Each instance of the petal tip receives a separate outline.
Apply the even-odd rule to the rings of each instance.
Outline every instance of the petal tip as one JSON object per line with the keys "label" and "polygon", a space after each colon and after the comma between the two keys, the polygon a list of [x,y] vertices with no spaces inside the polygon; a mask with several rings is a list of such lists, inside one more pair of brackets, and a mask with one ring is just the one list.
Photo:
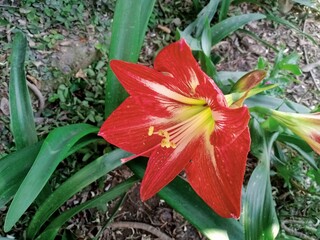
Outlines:
{"label": "petal tip", "polygon": [[140,198],[142,202],[146,201],[155,195],[156,193],[153,192],[151,188],[151,192],[150,189],[149,190],[143,183],[142,181],[140,188]]}

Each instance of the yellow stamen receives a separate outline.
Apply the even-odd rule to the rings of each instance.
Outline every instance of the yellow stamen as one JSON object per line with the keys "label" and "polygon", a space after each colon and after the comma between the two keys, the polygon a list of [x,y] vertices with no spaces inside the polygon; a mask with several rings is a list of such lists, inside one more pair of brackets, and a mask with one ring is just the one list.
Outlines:
{"label": "yellow stamen", "polygon": [[166,136],[164,135],[164,133],[165,135],[164,130],[159,130],[158,133],[159,136],[164,137]]}
{"label": "yellow stamen", "polygon": [[194,138],[205,132],[211,133],[214,128],[215,122],[212,115],[212,110],[207,106],[203,106],[201,111],[196,111],[195,114],[176,124],[168,128],[164,129],[160,129],[154,133],[154,128],[152,125],[149,129],[148,134],[150,136],[156,134],[162,138],[161,143],[160,141],[160,146],[166,148],[171,148],[176,149],[178,144],[184,146]]}
{"label": "yellow stamen", "polygon": [[167,139],[162,139],[160,144],[162,148],[163,147],[166,147],[167,143]]}
{"label": "yellow stamen", "polygon": [[154,126],[150,126],[148,132],[148,136],[152,136],[154,131]]}
{"label": "yellow stamen", "polygon": [[176,148],[176,144],[174,142],[170,142],[170,148],[171,146],[174,150]]}

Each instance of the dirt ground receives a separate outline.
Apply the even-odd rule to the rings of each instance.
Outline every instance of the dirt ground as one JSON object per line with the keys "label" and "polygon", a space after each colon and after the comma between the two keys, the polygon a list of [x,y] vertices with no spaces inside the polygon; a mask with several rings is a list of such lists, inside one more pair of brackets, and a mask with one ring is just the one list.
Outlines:
{"label": "dirt ground", "polygon": [[[314,44],[297,32],[281,25],[277,25],[267,20],[249,23],[245,28],[256,33],[260,37],[275,46],[285,45],[286,52],[297,51],[301,56],[300,65],[303,71],[303,75],[299,77],[299,83],[294,83],[286,92],[286,96],[313,109],[319,105],[320,95],[320,23],[319,16],[312,14],[303,20],[299,9],[294,8],[291,13],[300,24],[302,30],[311,35],[319,44]],[[126,223],[120,229],[115,225],[105,228],[100,238],[114,240],[139,239],[145,240],[158,239],[163,239],[161,234],[165,234],[169,237],[178,240],[202,240],[206,239],[179,214],[172,209],[162,200],[156,196],[144,203],[139,200],[139,183],[134,188],[128,193],[121,208],[114,218],[114,222],[134,222],[139,224]],[[218,53],[224,58],[217,66],[218,70],[229,71],[248,71],[255,68],[258,58],[262,56],[272,62],[275,58],[275,52],[257,42],[249,36],[242,33],[237,32],[220,43],[212,49]],[[92,239],[104,225],[117,204],[116,201],[109,205],[107,211],[103,212],[93,209],[78,214],[73,220],[68,222],[66,229],[73,233],[77,239]],[[1,136],[0,153],[4,150],[4,146],[10,146],[12,139],[9,134],[8,119],[9,114],[8,105],[8,81],[1,76],[0,91],[0,128]],[[142,53],[144,64],[151,63],[154,52],[158,50],[153,40],[154,35],[163,34],[164,28],[149,29]],[[113,186],[131,175],[130,171],[124,166],[109,175],[104,182],[104,186]],[[76,205],[96,194],[95,183],[84,192],[78,194],[68,201],[62,209]],[[3,76],[8,77],[8,52],[2,51],[0,55],[0,70]],[[71,62],[62,66],[55,66],[68,73],[70,65],[81,64],[78,66],[70,66],[80,69],[89,64],[77,61],[66,59]],[[64,45],[53,54],[53,59],[63,57],[68,48],[67,40]],[[252,12],[252,6],[244,4],[240,6],[242,12]],[[86,45],[86,49],[90,49],[97,39],[92,38]],[[99,57],[94,50],[90,54],[90,62]],[[39,107],[40,103],[38,98],[34,97],[34,105]],[[166,26],[172,33],[175,29],[174,24]],[[81,39],[73,40],[79,42],[79,48],[84,48],[81,44]],[[44,60],[38,59],[40,64],[48,63]],[[42,96],[48,96],[50,92],[44,92]],[[45,57],[47,53],[43,52],[40,55]],[[5,213],[3,208],[0,213],[2,219],[1,212]],[[4,234],[0,229],[0,235]],[[90,28],[87,33],[90,35]]]}

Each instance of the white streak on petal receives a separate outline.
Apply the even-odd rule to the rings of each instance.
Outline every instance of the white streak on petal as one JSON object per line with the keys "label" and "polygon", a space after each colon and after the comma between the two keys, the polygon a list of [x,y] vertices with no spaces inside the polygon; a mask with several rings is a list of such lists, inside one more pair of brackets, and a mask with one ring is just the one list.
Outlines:
{"label": "white streak on petal", "polygon": [[163,85],[145,80],[142,81],[142,82],[145,86],[158,93],[166,97],[179,102],[187,104],[197,105],[201,105],[205,104],[205,101],[203,100],[190,98],[182,95],[169,89]]}
{"label": "white streak on petal", "polygon": [[189,84],[191,91],[192,94],[195,94],[196,90],[196,88],[199,84],[198,78],[197,77],[194,71],[192,70],[194,69],[189,69],[189,70],[190,77]]}

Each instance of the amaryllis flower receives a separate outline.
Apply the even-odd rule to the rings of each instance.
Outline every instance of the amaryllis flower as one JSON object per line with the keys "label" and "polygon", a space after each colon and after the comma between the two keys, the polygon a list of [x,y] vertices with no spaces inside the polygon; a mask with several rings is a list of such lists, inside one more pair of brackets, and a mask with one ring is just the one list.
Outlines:
{"label": "amaryllis flower", "polygon": [[289,129],[294,133],[299,136],[309,144],[314,151],[320,155],[320,113],[306,114],[289,113],[273,110],[270,111],[271,116],[275,119],[281,124]]}
{"label": "amaryllis flower", "polygon": [[247,156],[250,145],[250,138],[248,129],[249,113],[246,107],[231,109],[227,107],[227,103],[223,94],[213,81],[200,68],[193,56],[191,50],[183,39],[166,47],[159,53],[154,62],[154,68],[149,68],[141,65],[115,60],[110,61],[110,66],[121,83],[130,95],[110,116],[101,127],[99,134],[110,143],[136,155],[122,161],[124,162],[130,160],[137,156],[144,156],[149,157],[147,168],[141,186],[140,194],[142,200],[146,200],[154,195],[185,169],[188,181],[197,194],[217,213],[222,216],[238,218],[240,214],[241,192]]}

